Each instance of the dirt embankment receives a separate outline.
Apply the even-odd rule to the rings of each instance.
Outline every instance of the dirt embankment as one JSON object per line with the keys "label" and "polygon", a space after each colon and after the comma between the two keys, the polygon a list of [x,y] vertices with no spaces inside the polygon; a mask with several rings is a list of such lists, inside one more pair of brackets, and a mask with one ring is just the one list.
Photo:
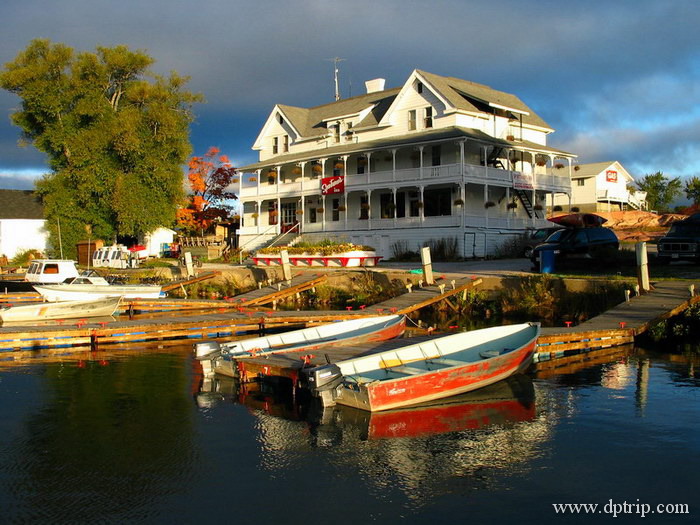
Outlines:
{"label": "dirt embankment", "polygon": [[617,212],[599,212],[596,214],[608,219],[604,226],[614,230],[620,241],[627,242],[656,241],[666,233],[673,222],[686,218],[686,215],[674,214],[664,214],[660,215],[643,211],[621,211]]}

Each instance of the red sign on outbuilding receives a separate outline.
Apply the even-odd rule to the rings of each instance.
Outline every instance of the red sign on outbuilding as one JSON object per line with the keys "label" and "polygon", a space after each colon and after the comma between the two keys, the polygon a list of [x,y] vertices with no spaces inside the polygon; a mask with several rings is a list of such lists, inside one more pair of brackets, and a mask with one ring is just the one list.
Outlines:
{"label": "red sign on outbuilding", "polygon": [[617,182],[618,178],[618,174],[617,171],[611,170],[607,170],[606,173],[606,181],[609,182]]}

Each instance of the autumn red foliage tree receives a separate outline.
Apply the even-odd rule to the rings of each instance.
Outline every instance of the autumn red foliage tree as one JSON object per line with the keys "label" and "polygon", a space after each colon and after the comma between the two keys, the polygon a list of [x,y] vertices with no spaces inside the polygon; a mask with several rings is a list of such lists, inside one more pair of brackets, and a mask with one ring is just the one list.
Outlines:
{"label": "autumn red foliage tree", "polygon": [[178,225],[190,230],[206,230],[217,218],[228,219],[233,207],[228,202],[237,199],[236,195],[227,189],[237,176],[237,172],[226,155],[220,155],[220,150],[212,146],[203,157],[193,156],[188,163],[188,179],[191,191],[187,207],[178,210]]}

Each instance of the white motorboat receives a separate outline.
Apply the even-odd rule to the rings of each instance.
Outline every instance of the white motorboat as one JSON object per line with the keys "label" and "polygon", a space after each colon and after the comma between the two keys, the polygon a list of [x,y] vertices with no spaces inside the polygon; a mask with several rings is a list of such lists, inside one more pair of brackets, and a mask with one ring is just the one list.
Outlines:
{"label": "white motorboat", "polygon": [[3,278],[0,282],[0,292],[29,292],[33,291],[33,286],[41,284],[56,284],[61,283],[68,279],[76,278],[79,274],[75,261],[71,260],[57,259],[36,259],[31,262],[27,271],[22,278],[15,279],[9,278]]}
{"label": "white motorboat", "polygon": [[121,296],[85,300],[43,303],[15,306],[0,309],[0,324],[27,322],[37,322],[50,320],[83,318],[112,316],[119,306]]}
{"label": "white motorboat", "polygon": [[162,297],[162,288],[158,285],[137,285],[111,284],[94,271],[88,271],[67,282],[54,285],[38,285],[33,287],[45,300],[50,302],[94,299],[110,297],[122,297],[126,299],[134,299],[138,298],[151,299]]}

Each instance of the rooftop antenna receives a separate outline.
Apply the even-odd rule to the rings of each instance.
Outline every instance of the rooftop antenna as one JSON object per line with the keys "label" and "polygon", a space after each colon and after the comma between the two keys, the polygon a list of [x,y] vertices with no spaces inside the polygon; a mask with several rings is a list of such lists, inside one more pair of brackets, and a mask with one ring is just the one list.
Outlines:
{"label": "rooftop antenna", "polygon": [[326,60],[334,62],[334,75],[335,97],[335,102],[341,99],[340,95],[338,77],[339,70],[338,67],[339,62],[346,60],[338,57],[332,58]]}

